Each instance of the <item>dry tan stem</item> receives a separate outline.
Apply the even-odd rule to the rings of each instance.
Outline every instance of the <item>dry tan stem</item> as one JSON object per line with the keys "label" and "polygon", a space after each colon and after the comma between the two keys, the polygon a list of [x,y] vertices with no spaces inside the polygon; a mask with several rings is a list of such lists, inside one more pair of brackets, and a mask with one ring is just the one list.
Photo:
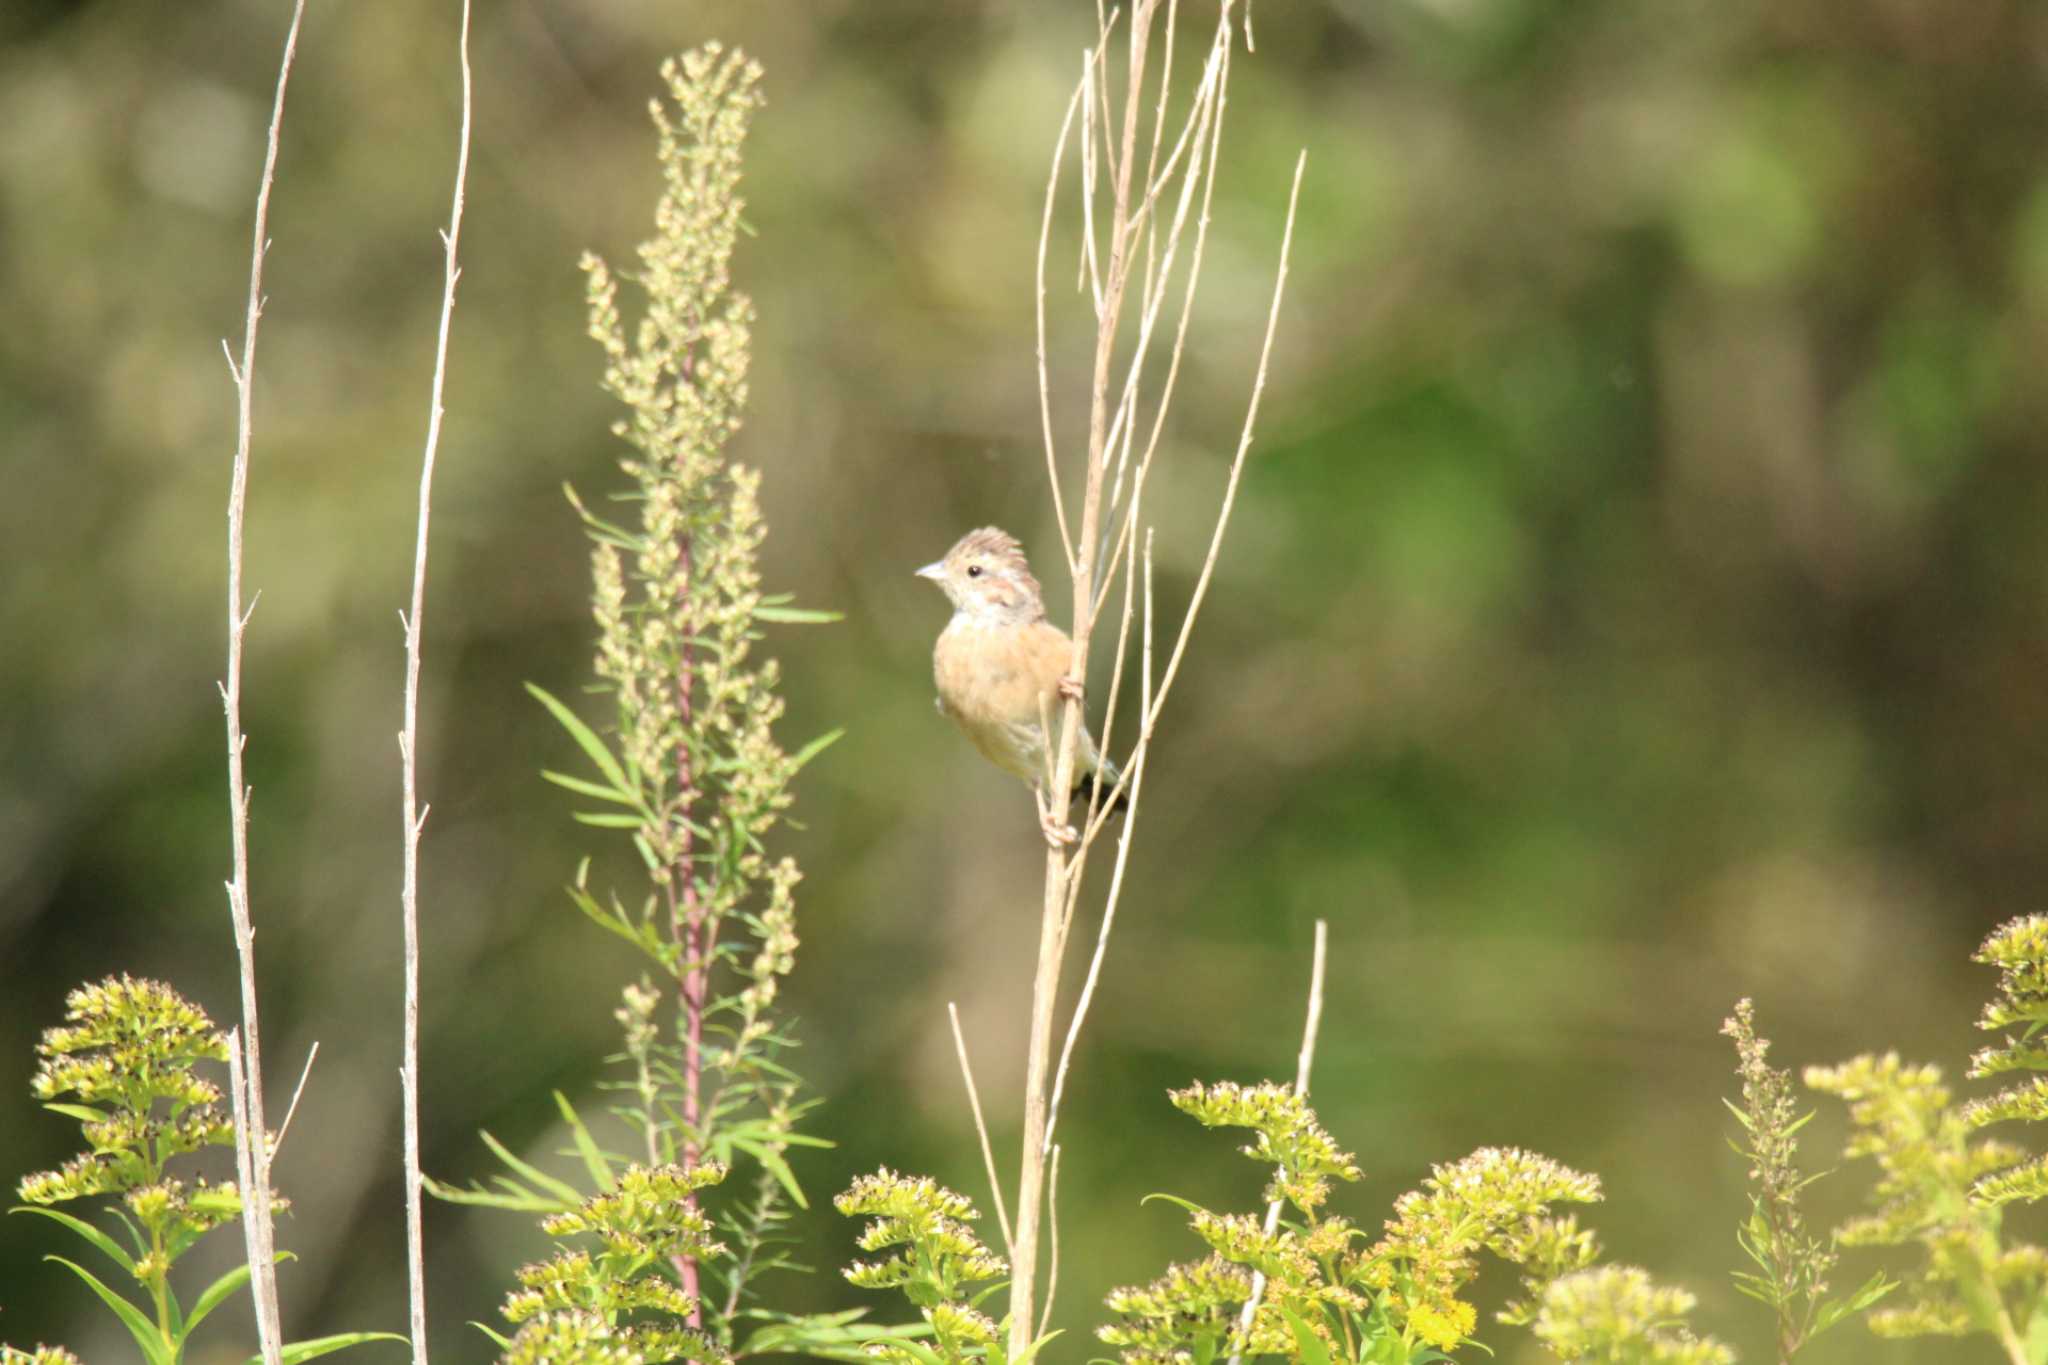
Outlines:
{"label": "dry tan stem", "polygon": [[[1213,42],[1187,128],[1141,213],[1148,212],[1185,148],[1189,159],[1167,240],[1166,257],[1144,311],[1142,335],[1147,345],[1171,276],[1171,259],[1182,237],[1197,182],[1203,189],[1178,322],[1145,450],[1132,477],[1130,512],[1111,521],[1119,540],[1131,534],[1137,522],[1136,506],[1143,480],[1149,474],[1176,386],[1204,258],[1221,141],[1224,94],[1228,76],[1229,32],[1227,9],[1219,18],[1217,41]],[[1134,365],[1127,388],[1131,420],[1135,423],[1137,370]],[[1123,469],[1119,466],[1117,488],[1120,492]]]}
{"label": "dry tan stem", "polygon": [[406,656],[403,727],[399,739],[402,769],[403,819],[403,868],[402,903],[405,997],[401,1072],[411,1347],[414,1365],[427,1365],[423,1236],[422,1177],[420,1160],[418,1046],[419,1008],[418,866],[420,838],[428,810],[419,803],[417,778],[419,693],[432,486],[442,421],[449,338],[460,270],[458,251],[463,214],[472,122],[472,76],[468,53],[470,2],[464,0],[459,45],[462,91],[461,129],[449,224],[444,233],[444,281],[419,492],[415,555],[410,608],[403,616]]}
{"label": "dry tan stem", "polygon": [[991,1195],[1004,1241],[1006,1255],[1015,1255],[1008,1213],[1002,1193],[989,1135],[972,1072],[956,1003],[948,1002],[948,1010],[959,1063],[966,1088],[991,1190]]}
{"label": "dry tan stem", "polygon": [[1060,1251],[1057,1195],[1059,1174],[1060,1148],[1056,1143],[1050,1147],[1050,1169],[1047,1181],[1048,1223],[1050,1244],[1046,1288],[1043,1306],[1036,1328],[1037,1334],[1042,1337],[1048,1329],[1056,1295],[1060,1262]]}
{"label": "dry tan stem", "polygon": [[273,1145],[273,1150],[281,1150],[292,1121],[310,1075],[311,1068],[317,1058],[319,1044],[316,1040],[311,1046],[300,1077],[288,1106],[286,1115],[281,1123]]}
{"label": "dry tan stem", "polygon": [[[1158,248],[1148,236],[1148,267],[1139,332],[1112,424],[1112,445],[1120,447],[1109,503],[1111,513],[1104,531],[1103,562],[1115,559],[1115,549],[1109,542],[1112,534],[1121,539],[1133,527],[1135,516],[1116,516],[1135,432],[1141,375],[1152,345],[1153,332],[1169,283],[1197,183],[1202,186],[1202,211],[1197,223],[1179,321],[1140,472],[1148,470],[1174,391],[1200,277],[1222,129],[1222,93],[1227,79],[1229,28],[1221,24],[1185,124],[1160,179],[1151,182],[1131,226],[1134,231],[1140,218],[1151,221],[1151,210],[1184,153],[1188,158],[1174,216],[1166,235],[1166,245],[1155,268],[1149,259]],[[1108,583],[1099,590],[1094,609],[1099,611]],[[1131,493],[1134,503],[1137,493],[1135,475]]]}
{"label": "dry tan stem", "polygon": [[[1306,1099],[1323,1006],[1327,947],[1327,921],[1316,920],[1310,989],[1302,1041],[1298,1056],[1294,1094]],[[1250,1295],[1240,1313],[1237,1334],[1242,1341],[1248,1333],[1266,1284],[1265,1274],[1254,1270]],[[1269,1204],[1264,1223],[1264,1232],[1269,1239],[1276,1230],[1282,1209],[1282,1200],[1276,1199]],[[1230,1365],[1241,1365],[1242,1353],[1240,1349],[1229,1357]]]}
{"label": "dry tan stem", "polygon": [[[1114,721],[1125,675],[1133,607],[1133,594],[1138,578],[1135,564],[1129,562],[1135,554],[1135,541],[1125,540],[1127,564],[1121,576],[1125,590],[1124,607],[1118,630],[1116,651],[1110,671],[1110,685],[1104,709],[1099,752],[1110,753],[1115,730]],[[1099,775],[1097,781],[1089,784],[1090,801],[1084,822],[1084,833],[1071,874],[1063,931],[1070,925],[1078,903],[1088,849],[1114,808],[1103,802]],[[1059,1084],[1056,1076],[1053,1107],[1056,1111]],[[1127,835],[1132,823],[1127,821],[1125,827]],[[1136,515],[1134,502],[1131,515]]]}
{"label": "dry tan stem", "polygon": [[[1140,800],[1148,746],[1134,752],[1129,771],[1128,805],[1095,946],[1060,1053],[1048,1114],[1046,1140],[1052,1142],[1065,1083],[1079,1035],[1093,1000],[1114,922]],[[1141,710],[1148,709],[1153,640],[1152,539],[1148,531],[1144,559],[1144,610],[1143,647],[1140,672]],[[1098,832],[1106,811],[1088,831],[1090,840]]]}
{"label": "dry tan stem", "polygon": [[268,202],[275,175],[284,100],[304,11],[304,0],[296,1],[281,60],[253,221],[250,278],[241,362],[228,357],[238,396],[237,439],[228,510],[228,663],[222,691],[227,733],[233,872],[228,891],[238,958],[243,1019],[230,1052],[235,1106],[238,1170],[242,1171],[244,1232],[259,1339],[266,1365],[280,1365],[282,1345],[275,1269],[270,1180],[271,1151],[265,1117],[248,874],[249,791],[244,774],[245,739],[240,713],[244,635],[255,601],[244,606],[242,576],[246,492],[252,442],[253,369],[258,326],[263,306],[262,267],[268,246],[267,227]]}
{"label": "dry tan stem", "polygon": [[1045,270],[1062,158],[1082,92],[1078,88],[1069,102],[1054,149],[1048,183],[1036,267],[1036,291],[1037,357],[1042,426],[1050,487],[1068,569],[1071,574],[1076,564],[1074,548],[1063,498],[1050,405],[1051,388],[1048,373],[1045,304],[1046,300]]}
{"label": "dry tan stem", "polygon": [[1257,413],[1269,370],[1270,357],[1285,286],[1300,189],[1306,158],[1305,149],[1298,157],[1292,183],[1273,295],[1254,385],[1209,548],[1193,590],[1181,630],[1161,678],[1157,695],[1146,719],[1146,740],[1180,666],[1191,631],[1214,571],[1254,431]]}
{"label": "dry tan stem", "polygon": [[[1073,580],[1073,679],[1085,679],[1093,628],[1119,567],[1135,578],[1135,546],[1143,495],[1184,351],[1217,170],[1232,37],[1230,0],[1223,2],[1202,82],[1162,170],[1159,160],[1170,75],[1163,70],[1140,203],[1133,210],[1132,181],[1146,80],[1146,50],[1160,0],[1139,0],[1132,15],[1121,129],[1111,136],[1108,82],[1096,85],[1101,48],[1093,49],[1062,126],[1061,149],[1080,109],[1084,275],[1098,320],[1086,473],[1078,527],[1068,523],[1053,453],[1045,346],[1043,267],[1057,185],[1059,149],[1048,190],[1039,261],[1039,367],[1049,471]],[[1074,852],[1049,848],[1027,1060],[1024,1137],[1013,1245],[1009,1351],[1019,1355],[1050,1323],[1051,1292],[1033,1324],[1040,1216],[1058,1109],[1077,1039],[1095,992],[1124,878],[1151,739],[1212,575],[1231,513],[1266,377],[1286,275],[1302,170],[1297,164],[1273,295],[1244,428],[1235,451],[1202,567],[1163,674],[1153,674],[1151,536],[1146,533],[1140,732],[1119,780],[1106,798],[1091,789],[1084,834]],[[1062,961],[1089,852],[1119,794],[1130,800],[1092,960],[1054,1070],[1051,1057],[1052,1026]],[[1195,202],[1201,204],[1170,359],[1145,447],[1135,455],[1136,428],[1146,360]],[[1044,818],[1064,825],[1070,805],[1081,708],[1071,695],[1064,704]],[[1138,335],[1127,360],[1118,360],[1117,334],[1142,225],[1147,264],[1140,290]],[[1105,257],[1097,262],[1094,174],[1099,163],[1111,171]],[[1128,577],[1110,693],[1114,708],[1135,613]],[[1153,206],[1177,176],[1182,185],[1162,244]],[[1103,143],[1097,160],[1098,99]],[[1112,402],[1112,370],[1122,370]]]}
{"label": "dry tan stem", "polygon": [[1096,138],[1098,107],[1094,95],[1098,79],[1094,53],[1102,49],[1100,44],[1085,56],[1080,88],[1082,119],[1080,144],[1083,226],[1077,270],[1076,287],[1087,286],[1092,297],[1095,315],[1099,319],[1103,314],[1105,303],[1096,247],[1095,197],[1098,174],[1098,154]]}
{"label": "dry tan stem", "polygon": [[[1292,184],[1273,296],[1253,389],[1207,553],[1163,676],[1150,703],[1141,709],[1141,729],[1131,762],[1102,803],[1105,812],[1114,805],[1116,796],[1128,786],[1138,751],[1148,747],[1155,731],[1157,719],[1175,677],[1219,555],[1249,447],[1266,378],[1287,274],[1300,185],[1305,167],[1305,151],[1299,156]],[[1077,856],[1084,856],[1100,825],[1100,820],[1082,835]]]}
{"label": "dry tan stem", "polygon": [[[258,1188],[267,1196],[267,1186],[259,1186],[259,1165],[267,1162],[268,1134],[252,1130],[248,1080],[243,1039],[239,1029],[231,1029],[227,1035],[231,1114],[236,1135],[236,1177],[242,1199],[245,1253],[251,1272],[252,1296],[260,1342],[268,1365],[278,1365],[281,1358],[281,1338],[276,1307],[274,1273],[272,1277],[267,1322],[264,1302],[254,1289],[260,1278],[259,1266],[274,1268],[274,1259],[249,1213],[256,1205]],[[274,1346],[280,1353],[276,1359],[269,1355]]]}
{"label": "dry tan stem", "polygon": [[[1043,1183],[1048,1155],[1045,1145],[1053,1023],[1064,944],[1068,869],[1064,851],[1049,846],[1027,1055],[1025,1103],[1010,1301],[1009,1348],[1012,1359],[1024,1353],[1032,1339]],[[1072,678],[1085,681],[1093,584],[1093,557],[1100,515],[1107,419],[1108,378],[1127,273],[1130,172],[1135,160],[1138,100],[1127,101],[1122,146],[1113,181],[1108,258],[1104,269],[1091,400],[1085,494],[1072,564],[1074,591]],[[1082,718],[1078,696],[1064,701],[1048,822],[1055,827],[1066,824]],[[1146,43],[1157,0],[1139,0],[1130,25],[1130,65],[1134,89],[1140,88]]]}

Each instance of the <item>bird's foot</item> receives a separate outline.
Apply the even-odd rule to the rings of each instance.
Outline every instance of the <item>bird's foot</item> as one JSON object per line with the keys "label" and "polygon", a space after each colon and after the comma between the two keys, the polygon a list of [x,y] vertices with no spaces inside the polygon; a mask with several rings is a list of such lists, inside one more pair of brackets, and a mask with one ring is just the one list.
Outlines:
{"label": "bird's foot", "polygon": [[1055,691],[1064,699],[1080,703],[1084,698],[1084,683],[1079,679],[1063,675],[1056,684]]}
{"label": "bird's foot", "polygon": [[1077,842],[1079,836],[1074,826],[1057,822],[1041,788],[1034,788],[1034,796],[1038,811],[1042,832],[1049,846],[1056,849],[1064,848]]}

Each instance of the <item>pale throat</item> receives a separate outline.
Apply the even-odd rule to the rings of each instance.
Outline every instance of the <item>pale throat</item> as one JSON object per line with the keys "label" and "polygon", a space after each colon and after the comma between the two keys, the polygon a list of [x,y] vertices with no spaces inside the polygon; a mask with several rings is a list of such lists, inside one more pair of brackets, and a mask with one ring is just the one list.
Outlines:
{"label": "pale throat", "polygon": [[1001,596],[970,595],[958,604],[947,629],[966,628],[980,628],[1009,625],[1027,625],[1044,618],[1042,605],[1023,592]]}

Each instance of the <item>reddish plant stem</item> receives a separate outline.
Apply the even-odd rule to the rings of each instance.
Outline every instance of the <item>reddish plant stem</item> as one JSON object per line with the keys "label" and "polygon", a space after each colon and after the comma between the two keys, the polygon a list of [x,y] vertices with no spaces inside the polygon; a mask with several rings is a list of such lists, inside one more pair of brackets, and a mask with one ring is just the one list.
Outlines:
{"label": "reddish plant stem", "polygon": [[[693,832],[687,819],[697,797],[689,741],[693,712],[694,669],[691,646],[686,633],[682,645],[676,689],[681,738],[676,756],[680,806],[685,817],[679,828],[675,880],[680,882],[680,896],[672,883],[670,894],[672,933],[681,949],[680,1000],[684,1016],[683,1121],[682,1165],[693,1166],[701,1155],[700,1133],[703,1021],[710,966],[704,943],[704,916],[693,873]],[[679,1254],[674,1259],[683,1290],[693,1300],[688,1320],[692,1327],[702,1327],[699,1266],[695,1257]],[[686,538],[680,548],[678,605],[686,620],[691,566],[691,544]],[[696,1207],[693,1195],[688,1206]]]}

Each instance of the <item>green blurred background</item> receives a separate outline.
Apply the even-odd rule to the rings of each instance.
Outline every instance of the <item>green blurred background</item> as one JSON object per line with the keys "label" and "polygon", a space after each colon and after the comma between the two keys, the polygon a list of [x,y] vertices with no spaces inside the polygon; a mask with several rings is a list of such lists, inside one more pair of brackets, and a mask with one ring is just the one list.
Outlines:
{"label": "green blurred background", "polygon": [[[1162,1102],[1169,1084],[1291,1075],[1314,919],[1333,927],[1317,1103],[1369,1174],[1339,1204],[1370,1227],[1428,1168],[1484,1144],[1523,1144],[1605,1177],[1610,1251],[1700,1293],[1699,1325],[1764,1358],[1763,1312],[1728,1289],[1743,1172],[1727,1145],[1731,1055],[1716,1026],[1744,993],[1792,1066],[1893,1046],[1960,1071],[1990,979],[1966,954],[1995,923],[2038,907],[2048,853],[2048,383],[2048,8],[2028,0],[1265,0],[1236,70],[1205,298],[1158,491],[1163,597],[1183,601],[1248,386],[1295,149],[1309,151],[1290,293],[1242,503],[1157,754],[1124,909],[1063,1122],[1062,1354],[1083,1359],[1101,1294],[1198,1248],[1156,1189],[1249,1209],[1259,1172]],[[577,759],[521,681],[572,696],[589,676],[585,542],[558,489],[618,486],[575,259],[586,246],[628,261],[657,190],[646,107],[662,56],[718,36],[766,64],[739,278],[759,304],[753,414],[740,454],[765,470],[767,580],[846,622],[780,633],[790,742],[848,727],[800,783],[803,954],[788,992],[834,1151],[807,1155],[809,1276],[784,1281],[787,1307],[859,1302],[836,1275],[855,1233],[822,1199],[884,1161],[986,1197],[943,1013],[958,999],[1010,1172],[1041,854],[1025,795],[933,716],[927,654],[946,608],[910,570],[990,521],[1057,559],[1036,423],[1030,280],[1047,154],[1094,18],[1088,4],[481,0],[473,39],[477,122],[435,518],[423,720],[425,1165],[452,1181],[490,1172],[478,1128],[551,1161],[554,1087],[591,1102],[627,953],[578,919],[559,888],[600,840],[535,773]],[[233,1019],[223,752],[223,517],[234,403],[219,338],[240,334],[252,193],[287,6],[13,0],[0,15],[0,962],[0,1176],[66,1159],[77,1129],[29,1102],[33,1042],[73,984],[121,970],[160,976]],[[397,751],[401,634],[457,113],[454,4],[315,0],[301,41],[274,198],[248,536],[253,886],[272,1095],[322,1046],[276,1178],[295,1203],[281,1288],[292,1335],[402,1325]],[[429,1207],[430,1319],[442,1359],[486,1358],[474,1330],[545,1239],[518,1215]],[[133,1347],[45,1251],[71,1252],[41,1220],[0,1218],[0,1337],[123,1360]],[[1991,1361],[1982,1343],[1878,1344],[1857,1325],[1822,1341],[1811,1361]],[[1071,447],[1086,356],[1070,325],[1054,359]],[[1868,1182],[1859,1169],[1815,1189],[1822,1218],[1848,1212]],[[1808,1165],[1839,1165],[1840,1114],[1810,1128]],[[214,1325],[197,1359],[238,1360],[249,1336]],[[1490,1327],[1505,1362],[1537,1359],[1525,1335]]]}

